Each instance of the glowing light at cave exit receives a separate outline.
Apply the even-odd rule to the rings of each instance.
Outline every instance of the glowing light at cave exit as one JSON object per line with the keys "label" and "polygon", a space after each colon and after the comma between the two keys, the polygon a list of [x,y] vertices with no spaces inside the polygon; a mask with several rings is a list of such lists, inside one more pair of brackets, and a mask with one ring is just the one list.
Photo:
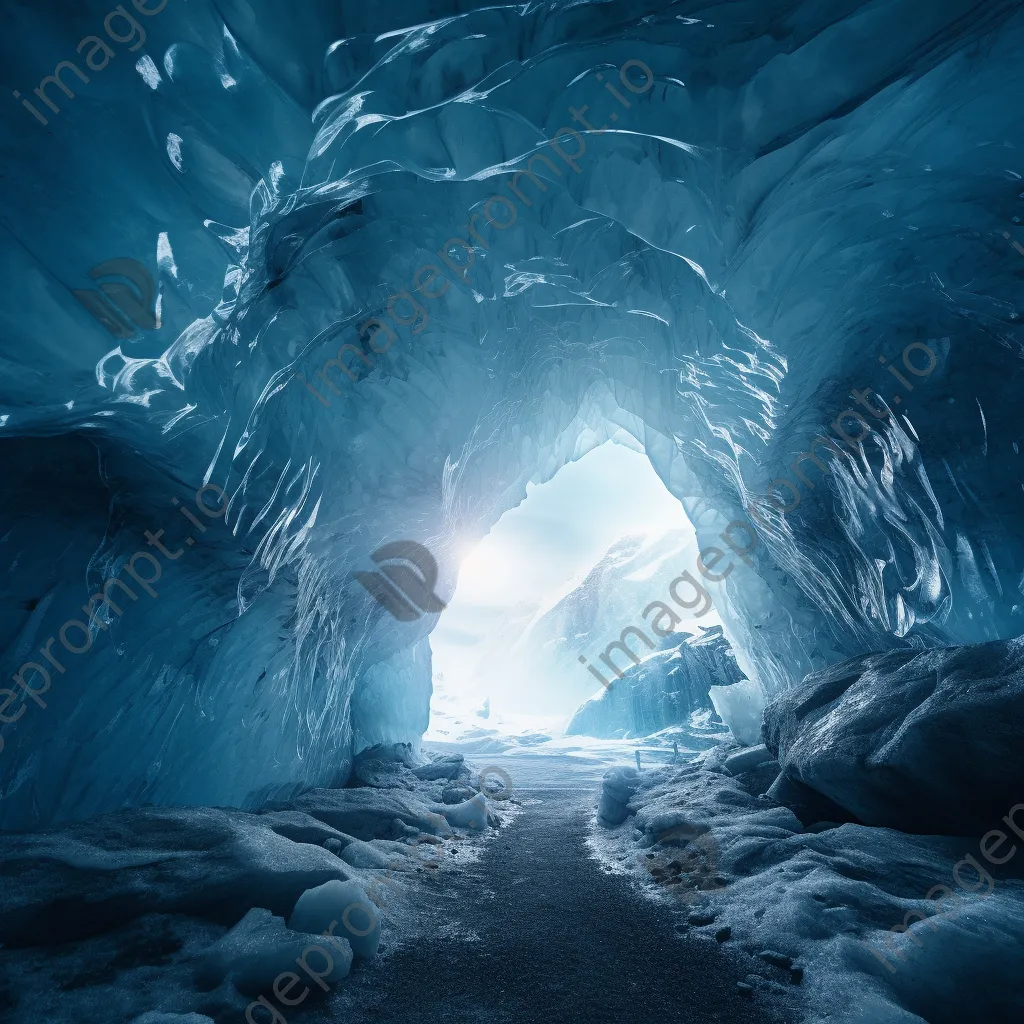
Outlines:
{"label": "glowing light at cave exit", "polygon": [[[432,705],[431,733],[435,733],[438,715],[471,716],[481,725],[488,724],[473,713],[500,688],[495,682],[506,648],[520,636],[526,623],[546,611],[574,589],[613,544],[628,535],[661,536],[673,530],[693,531],[679,503],[665,488],[643,453],[610,441],[565,467],[548,483],[528,486],[526,499],[504,515],[478,544],[467,548],[460,565],[457,590],[430,638],[433,655],[435,695]],[[497,701],[502,711],[521,717],[539,711],[528,701],[517,701],[513,690],[506,689]],[[562,713],[570,713],[576,702],[567,692]]]}

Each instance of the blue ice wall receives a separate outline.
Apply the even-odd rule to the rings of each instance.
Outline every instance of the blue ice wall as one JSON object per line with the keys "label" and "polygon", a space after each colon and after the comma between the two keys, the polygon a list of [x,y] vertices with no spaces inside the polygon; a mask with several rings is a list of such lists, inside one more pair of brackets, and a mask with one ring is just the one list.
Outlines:
{"label": "blue ice wall", "polygon": [[[715,588],[715,601],[744,671],[775,691],[816,667],[862,651],[1013,635],[1021,631],[1021,478],[1017,421],[1024,269],[1020,145],[1024,13],[1012,2],[561,3],[482,8],[442,2],[392,4],[141,1],[105,25],[110,7],[89,1],[12,7],[5,37],[2,362],[2,652],[11,698],[1,692],[0,825],[21,826],[145,801],[244,804],[297,783],[343,781],[355,751],[373,742],[415,742],[425,725],[430,691],[428,632],[437,616],[396,623],[351,577],[383,542],[412,538],[435,553],[442,599],[455,587],[454,551],[523,497],[528,479],[545,479],[622,425],[644,443],[656,469],[711,543],[732,520],[752,523],[751,556]],[[160,326],[116,339],[71,292],[100,289],[89,269],[120,256],[138,261],[155,281]],[[816,435],[833,438],[840,453],[800,460]]]}

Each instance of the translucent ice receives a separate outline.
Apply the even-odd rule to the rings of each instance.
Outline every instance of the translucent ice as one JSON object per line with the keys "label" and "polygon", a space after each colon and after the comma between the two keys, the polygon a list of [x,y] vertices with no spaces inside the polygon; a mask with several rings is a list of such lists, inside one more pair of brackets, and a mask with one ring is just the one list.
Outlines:
{"label": "translucent ice", "polygon": [[[772,694],[823,666],[870,651],[983,641],[1022,632],[1024,558],[1018,437],[1022,334],[1019,246],[1024,8],[964,0],[826,4],[785,0],[685,11],[624,0],[470,8],[463,2],[289,5],[171,1],[150,21],[146,55],[120,58],[78,89],[73,101],[51,84],[47,126],[9,96],[2,126],[5,168],[0,405],[4,671],[0,825],[17,828],[141,803],[243,805],[347,780],[354,755],[371,744],[419,743],[431,696],[428,636],[438,613],[398,622],[357,581],[383,543],[413,539],[438,560],[437,600],[451,599],[459,553],[538,482],[622,429],[634,436],[696,527],[709,590],[744,673]],[[24,43],[22,94],[75,46],[54,41],[43,5],[10,4],[7,32]],[[121,256],[140,262],[156,287],[151,310],[120,281],[91,279],[89,271]],[[116,339],[73,291],[134,303],[136,333]],[[101,25],[108,6],[82,0],[81,24]]]}
{"label": "translucent ice", "polygon": [[761,730],[763,713],[766,705],[766,696],[760,684],[753,680],[743,680],[729,685],[710,687],[709,694],[716,711],[729,728],[735,739],[744,746],[753,746],[762,743]]}
{"label": "translucent ice", "polygon": [[355,958],[368,959],[375,955],[380,941],[380,922],[377,910],[360,884],[354,881],[332,881],[305,891],[299,899],[288,921],[288,927],[294,931],[319,935],[326,932],[330,935],[337,934],[350,945]]}

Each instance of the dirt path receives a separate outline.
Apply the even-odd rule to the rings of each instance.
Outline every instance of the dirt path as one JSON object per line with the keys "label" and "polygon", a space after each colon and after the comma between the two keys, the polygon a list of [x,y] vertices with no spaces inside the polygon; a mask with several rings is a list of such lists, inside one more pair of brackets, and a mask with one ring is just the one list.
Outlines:
{"label": "dirt path", "polygon": [[677,934],[673,927],[686,913],[643,898],[626,878],[605,873],[590,857],[585,843],[598,783],[555,759],[537,759],[538,765],[511,767],[517,794],[530,802],[519,818],[491,839],[481,859],[464,868],[448,867],[435,888],[418,894],[418,902],[436,901],[430,913],[437,925],[427,937],[405,942],[369,968],[358,969],[324,1009],[323,1021],[387,1024],[416,1020],[430,1024],[534,1024],[670,1022],[735,1024],[781,1022],[795,1019],[785,1001],[758,990],[750,1000],[740,995],[735,984],[753,971],[763,974],[764,964],[727,947]]}

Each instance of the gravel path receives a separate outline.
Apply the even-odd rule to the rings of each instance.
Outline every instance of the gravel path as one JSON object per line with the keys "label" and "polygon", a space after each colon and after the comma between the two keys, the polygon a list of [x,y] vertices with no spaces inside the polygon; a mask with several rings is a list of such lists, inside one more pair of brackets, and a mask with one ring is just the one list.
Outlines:
{"label": "gravel path", "polygon": [[792,998],[758,988],[750,999],[741,996],[735,984],[753,972],[769,978],[772,969],[728,946],[677,934],[673,926],[687,913],[641,897],[627,878],[605,873],[591,858],[585,843],[596,796],[597,780],[561,759],[503,765],[517,781],[516,794],[528,803],[518,819],[490,838],[481,859],[462,868],[448,865],[436,882],[415,893],[415,902],[428,907],[434,925],[426,936],[405,942],[368,968],[358,969],[323,1009],[323,1020],[381,1024],[414,1020],[432,1024],[534,1024],[656,1022],[781,1024],[795,1019]]}

